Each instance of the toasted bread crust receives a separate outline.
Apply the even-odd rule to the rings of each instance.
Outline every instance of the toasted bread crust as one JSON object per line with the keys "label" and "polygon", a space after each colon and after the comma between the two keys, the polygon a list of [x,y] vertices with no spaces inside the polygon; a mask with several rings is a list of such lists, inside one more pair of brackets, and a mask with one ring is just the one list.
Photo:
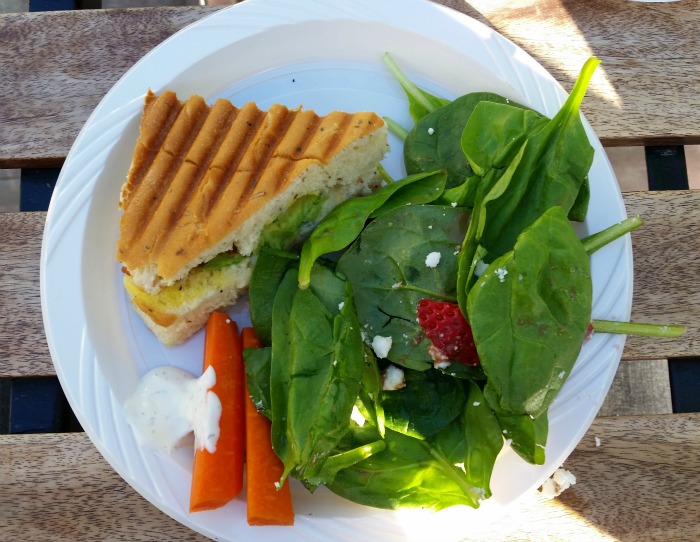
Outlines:
{"label": "toasted bread crust", "polygon": [[[210,108],[200,96],[193,96],[183,103],[170,91],[156,97],[150,91],[146,98],[140,132],[130,170],[121,194],[122,217],[116,258],[127,267],[135,283],[147,291],[155,291],[184,277],[193,267],[234,246],[243,254],[250,254],[255,249],[260,230],[299,195],[312,190],[328,189],[339,183],[364,184],[386,151],[386,125],[375,113],[349,113],[337,112],[321,117],[310,111],[275,105],[267,112],[260,111],[255,104],[249,103],[239,109],[226,100],[219,100]],[[350,152],[356,162],[349,169],[347,157],[340,167],[328,166]],[[363,155],[359,148],[372,149]]]}

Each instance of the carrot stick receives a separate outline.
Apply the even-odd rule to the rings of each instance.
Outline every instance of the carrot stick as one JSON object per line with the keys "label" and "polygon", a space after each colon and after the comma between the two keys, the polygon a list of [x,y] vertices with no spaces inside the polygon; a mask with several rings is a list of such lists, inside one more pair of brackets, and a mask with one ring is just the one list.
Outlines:
{"label": "carrot stick", "polygon": [[[288,482],[279,487],[279,481],[283,473],[283,464],[273,450],[271,440],[271,422],[258,412],[250,396],[246,394],[245,404],[246,426],[246,468],[247,490],[247,521],[250,526],[277,525],[294,525],[294,511]],[[242,333],[243,348],[257,348],[261,346],[253,328],[243,328]]]}
{"label": "carrot stick", "polygon": [[245,377],[241,343],[237,327],[227,314],[220,312],[214,312],[207,321],[205,340],[203,365],[204,371],[213,366],[216,377],[216,382],[212,389],[221,402],[222,408],[219,423],[220,434],[216,443],[216,449],[212,454],[204,447],[198,447],[195,452],[190,500],[190,512],[209,510],[221,507],[234,498],[242,491],[245,447],[245,415],[244,398],[247,394],[245,386]]}

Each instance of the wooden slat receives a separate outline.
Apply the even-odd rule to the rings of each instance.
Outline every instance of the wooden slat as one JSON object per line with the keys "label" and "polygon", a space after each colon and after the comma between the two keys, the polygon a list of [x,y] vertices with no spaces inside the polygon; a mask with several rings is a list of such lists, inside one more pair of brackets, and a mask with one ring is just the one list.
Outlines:
{"label": "wooden slat", "polygon": [[567,0],[468,0],[493,28],[507,36],[541,63],[569,91],[582,64],[592,54],[602,60],[582,109],[605,145],[674,144],[692,144],[700,142],[699,118],[700,98],[696,90],[700,84],[700,69],[696,59],[699,43],[697,29],[700,24],[700,4],[696,2],[649,3],[614,0],[590,0],[578,2]]}
{"label": "wooden slat", "polygon": [[669,414],[673,412],[673,407],[668,364],[668,360],[638,360],[634,362],[624,361],[620,363],[612,385],[600,410],[598,416]]}
{"label": "wooden slat", "polygon": [[[603,61],[582,109],[606,146],[665,142],[700,143],[700,95],[693,90],[700,87],[700,69],[696,61],[699,9],[695,3],[648,4],[610,0],[567,2],[563,0],[474,1],[444,0],[445,4],[490,24],[534,56],[569,90],[578,71],[589,54],[596,53]],[[184,7],[97,11],[59,12],[0,15],[0,43],[9,43],[22,54],[0,54],[0,168],[58,165],[62,162],[83,123],[105,93],[140,57],[178,30],[219,8]],[[545,15],[551,22],[549,32],[542,31],[541,19]],[[641,43],[662,45],[643,47]]]}
{"label": "wooden slat", "polygon": [[700,304],[700,291],[697,286],[697,256],[700,252],[700,238],[697,234],[700,229],[700,191],[664,191],[631,193],[624,196],[628,215],[640,215],[646,221],[644,226],[632,233],[634,265],[634,292],[632,308],[632,320],[644,322],[677,323],[687,325],[687,331],[682,339],[653,339],[629,336],[625,346],[625,359],[662,359],[700,355],[700,329],[698,325],[697,308]]}
{"label": "wooden slat", "polygon": [[194,533],[157,509],[138,494],[110,467],[84,433],[67,433],[63,434],[21,435],[0,435],[0,524],[0,540],[44,541],[49,540],[128,540],[137,541],[160,540],[187,540],[202,541],[207,539]]}
{"label": "wooden slat", "polygon": [[[561,497],[561,504],[604,532],[614,536],[616,540],[697,540],[700,532],[700,418],[700,413],[667,416],[603,418],[597,419],[581,444],[565,464],[579,479],[571,492],[565,492]],[[596,446],[595,437],[600,439],[600,447]]]}
{"label": "wooden slat", "polygon": [[[700,414],[598,419],[564,466],[577,477],[577,483],[555,500],[546,500],[535,492],[495,517],[485,516],[473,523],[472,536],[466,540],[492,541],[607,540],[694,540],[700,529],[700,419]],[[0,517],[3,539],[23,541],[116,539],[143,540],[203,540],[149,504],[124,482],[103,459],[83,433],[54,435],[0,435],[0,464],[3,468],[0,484]]]}
{"label": "wooden slat", "polygon": [[29,213],[11,212],[0,214],[0,312],[2,319],[0,326],[0,376],[38,376],[55,374],[49,353],[42,320],[40,293],[39,265],[42,235],[46,212]]}
{"label": "wooden slat", "polygon": [[[624,359],[666,359],[672,357],[700,356],[700,329],[697,324],[696,307],[700,306],[700,293],[695,284],[696,255],[700,253],[700,215],[696,212],[700,205],[700,191],[680,191],[676,192],[644,192],[625,194],[625,201],[630,215],[638,214],[644,218],[645,226],[633,232],[635,278],[632,319],[638,321],[686,324],[688,328],[684,338],[662,340],[630,336],[625,347]],[[33,376],[53,373],[42,323],[39,292],[39,257],[45,213],[0,213],[0,231],[4,232],[0,253],[0,302],[5,318],[0,330],[0,376]]]}
{"label": "wooden slat", "polygon": [[63,162],[80,129],[104,95],[131,66],[151,49],[182,28],[220,8],[161,8],[59,11],[0,15],[0,43],[12,50],[14,54],[0,54],[0,168],[57,166]]}

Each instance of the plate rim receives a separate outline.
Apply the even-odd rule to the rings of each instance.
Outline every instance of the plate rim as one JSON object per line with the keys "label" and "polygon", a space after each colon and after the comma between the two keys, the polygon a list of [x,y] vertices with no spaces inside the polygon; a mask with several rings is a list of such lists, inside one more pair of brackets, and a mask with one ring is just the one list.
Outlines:
{"label": "plate rim", "polygon": [[[89,132],[101,112],[101,107],[123,81],[128,79],[145,59],[156,57],[159,50],[181,39],[195,28],[199,27],[204,28],[220,18],[224,18],[224,14],[240,9],[247,4],[250,10],[264,4],[275,4],[264,0],[247,0],[246,2],[221,9],[181,29],[150,51],[120,78],[95,108],[84,125],[69,153],[56,186],[59,197],[62,193],[64,172],[70,169],[72,155],[80,142]],[[40,283],[42,315],[53,364],[66,396],[82,424],[84,416],[76,410],[77,401],[73,395],[72,385],[68,376],[64,371],[67,366],[61,364],[51,324],[47,291],[47,264],[54,224],[53,217],[59,204],[52,198],[43,235],[40,262]],[[208,536],[216,536],[216,533],[204,532],[200,524],[183,518],[179,511],[162,502],[156,502],[143,493],[143,488],[137,487],[136,483],[116,461],[112,453],[103,447],[103,442],[95,435],[91,434],[91,428],[89,423],[83,427],[93,443],[115,471],[140,494],[160,509],[181,523],[194,530]],[[424,0],[409,0],[415,5],[421,5],[453,18],[469,20],[471,24],[480,25],[498,38],[508,41],[540,69],[563,94],[563,88],[539,63],[503,36],[474,19],[447,6],[431,3]],[[632,262],[631,243],[626,242],[625,252],[628,266],[628,316],[631,309],[632,285]],[[334,2],[326,0],[305,0],[302,4],[321,6],[328,6]],[[401,3],[394,0],[386,0],[383,6],[395,6]],[[595,415],[595,411],[581,432],[585,433]],[[615,371],[612,372],[603,397],[609,388]],[[363,0],[359,3],[372,4],[371,0]],[[607,158],[603,157],[611,171]],[[584,121],[591,133],[590,125]],[[578,444],[579,438],[571,448]],[[618,357],[615,367],[620,362]],[[620,351],[624,345],[623,339]],[[624,203],[622,209],[624,214]]]}

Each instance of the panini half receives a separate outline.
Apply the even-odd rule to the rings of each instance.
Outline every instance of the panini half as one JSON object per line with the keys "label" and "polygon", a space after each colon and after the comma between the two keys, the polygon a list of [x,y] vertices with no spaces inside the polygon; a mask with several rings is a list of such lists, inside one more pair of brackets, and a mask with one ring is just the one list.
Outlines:
{"label": "panini half", "polygon": [[148,91],[132,163],[121,192],[120,205],[122,212],[116,258],[123,265],[125,285],[136,310],[164,344],[171,345],[184,341],[204,325],[211,311],[232,305],[248,285],[258,246],[265,231],[266,242],[287,249],[343,199],[369,192],[381,183],[376,167],[388,149],[386,124],[372,112],[353,113],[333,112],[321,117],[312,111],[275,105],[263,112],[252,102],[238,108],[223,98],[210,106],[199,95],[182,102],[169,90],[158,96]]}

